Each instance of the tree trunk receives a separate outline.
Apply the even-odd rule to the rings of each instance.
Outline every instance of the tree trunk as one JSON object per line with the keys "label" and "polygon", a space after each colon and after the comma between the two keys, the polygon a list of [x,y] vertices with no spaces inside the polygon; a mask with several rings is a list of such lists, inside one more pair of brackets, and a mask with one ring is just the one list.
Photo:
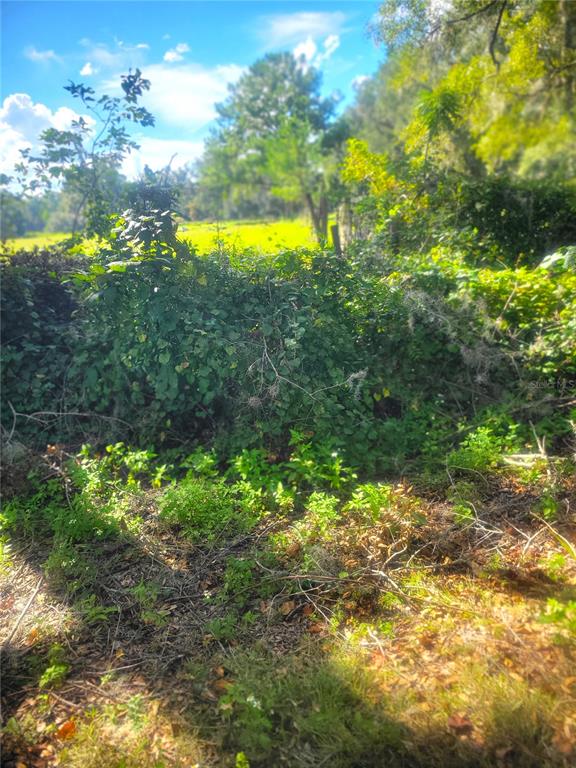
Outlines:
{"label": "tree trunk", "polygon": [[327,238],[328,214],[328,205],[326,195],[321,193],[318,205],[315,204],[311,193],[306,191],[305,196],[306,202],[312,221],[316,237],[320,245],[325,245]]}
{"label": "tree trunk", "polygon": [[564,77],[565,108],[570,113],[574,106],[574,92],[575,88],[574,67],[576,52],[576,4],[571,0],[560,0],[560,16],[563,28],[562,45],[562,56],[563,66],[566,66]]}

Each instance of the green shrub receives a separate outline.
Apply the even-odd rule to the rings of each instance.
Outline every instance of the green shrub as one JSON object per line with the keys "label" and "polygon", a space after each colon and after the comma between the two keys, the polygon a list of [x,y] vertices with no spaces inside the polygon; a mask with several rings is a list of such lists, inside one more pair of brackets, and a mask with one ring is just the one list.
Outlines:
{"label": "green shrub", "polygon": [[[554,406],[560,392],[558,380],[572,381],[576,347],[575,279],[568,261],[539,268],[479,268],[466,266],[465,250],[439,244],[428,253],[366,256],[372,246],[358,246],[341,259],[329,251],[287,255],[274,263],[236,259],[234,267],[222,252],[199,259],[184,246],[131,253],[114,241],[103,246],[90,263],[80,261],[73,283],[59,284],[67,268],[48,255],[36,265],[14,258],[4,264],[5,289],[4,400],[20,412],[15,425],[37,438],[37,423],[25,417],[36,409],[57,414],[43,417],[47,439],[90,430],[112,443],[112,456],[125,479],[160,485],[169,468],[157,465],[150,444],[159,450],[194,436],[194,443],[213,446],[222,464],[232,461],[239,477],[272,495],[279,484],[322,490],[345,488],[358,468],[367,473],[407,470],[425,454],[427,463],[437,466],[451,440],[455,422],[471,423],[486,402],[502,403],[502,410],[566,440],[569,434],[569,417]],[[199,476],[214,477],[215,453],[195,451],[181,465]],[[14,317],[32,325],[33,350],[19,331]],[[142,443],[122,456],[129,427]],[[7,406],[2,421],[11,430],[14,415]]]}
{"label": "green shrub", "polygon": [[53,644],[48,651],[48,665],[40,676],[39,683],[39,688],[56,688],[61,686],[70,670],[70,666],[64,662],[66,655],[64,648],[59,644]]}
{"label": "green shrub", "polygon": [[82,553],[78,547],[66,542],[55,542],[44,565],[45,572],[51,583],[56,587],[65,589],[70,593],[76,592],[88,586],[96,579],[96,568]]}
{"label": "green shrub", "polygon": [[493,471],[497,466],[501,458],[504,447],[503,439],[495,435],[490,427],[479,427],[466,438],[462,442],[460,447],[448,455],[447,460],[448,468],[456,470],[461,470],[482,473]]}
{"label": "green shrub", "polygon": [[201,478],[189,477],[167,488],[159,502],[160,516],[167,523],[180,526],[186,536],[196,542],[211,541],[225,535],[232,535],[249,530],[256,521],[255,513],[244,505],[238,503],[237,495],[232,487],[220,482],[214,482]]}

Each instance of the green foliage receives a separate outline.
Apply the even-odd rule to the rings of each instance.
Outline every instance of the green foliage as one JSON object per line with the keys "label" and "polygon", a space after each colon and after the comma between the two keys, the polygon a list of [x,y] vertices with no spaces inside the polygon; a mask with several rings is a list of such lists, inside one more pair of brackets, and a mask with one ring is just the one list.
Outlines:
{"label": "green foliage", "polygon": [[217,462],[217,458],[214,450],[206,451],[201,447],[197,447],[192,453],[188,454],[182,462],[180,462],[180,466],[188,470],[188,474],[192,476],[196,475],[208,478],[214,478],[218,475]]}
{"label": "green foliage", "polygon": [[61,687],[70,670],[70,666],[65,663],[66,653],[64,647],[59,644],[53,644],[48,651],[48,665],[41,675],[39,681],[39,688],[56,688]]}
{"label": "green foliage", "polygon": [[68,543],[55,541],[44,565],[44,571],[53,585],[66,590],[72,594],[90,586],[94,581],[96,574],[96,568],[82,553],[80,549]]}
{"label": "green foliage", "polygon": [[549,578],[553,581],[560,581],[566,572],[567,562],[566,556],[560,553],[553,553],[546,558],[541,560],[539,564]]}
{"label": "green foliage", "polygon": [[239,504],[237,496],[233,488],[220,481],[214,482],[201,478],[188,477],[181,482],[166,489],[159,502],[160,516],[166,523],[180,526],[185,534],[194,541],[211,541],[223,536],[231,536],[248,530],[257,522],[254,512],[245,505]]}
{"label": "green foliage", "polygon": [[278,461],[277,457],[262,449],[245,449],[231,461],[229,473],[232,478],[239,477],[254,488],[269,491],[277,502],[283,498],[288,501],[297,489],[320,488],[342,489],[352,481],[356,476],[352,469],[344,464],[339,450],[329,443],[313,443],[303,434],[295,430],[290,430],[289,455],[286,461]]}
{"label": "green foliage", "polygon": [[236,605],[243,606],[247,600],[249,592],[254,585],[255,581],[253,570],[255,566],[254,560],[232,556],[227,558],[226,565],[220,597],[223,601],[232,600]]}
{"label": "green foliage", "polygon": [[107,622],[111,615],[118,612],[118,606],[106,606],[101,604],[95,594],[90,594],[75,603],[75,609],[79,612],[86,624],[91,625]]}
{"label": "green foliage", "polygon": [[572,600],[561,601],[554,598],[548,598],[546,605],[546,610],[544,614],[540,616],[540,621],[544,623],[553,625],[557,630],[557,640],[561,642],[568,642],[576,640],[576,601]]}
{"label": "green foliage", "polygon": [[[165,262],[153,254],[115,273],[96,263],[82,276],[81,305],[58,326],[65,350],[62,356],[42,352],[42,338],[30,356],[15,333],[4,345],[4,394],[4,422],[9,429],[14,419],[8,402],[19,412],[54,412],[46,418],[51,440],[76,433],[80,424],[108,434],[111,446],[100,459],[102,469],[116,473],[117,479],[103,484],[110,489],[119,480],[135,492],[143,482],[159,485],[171,472],[149,449],[132,449],[134,456],[121,456],[128,421],[144,445],[162,446],[195,435],[213,443],[220,462],[232,461],[238,477],[271,494],[297,486],[341,490],[354,476],[353,465],[369,472],[401,469],[423,450],[438,462],[449,446],[455,419],[472,418],[478,403],[488,399],[521,405],[521,418],[530,418],[541,434],[569,435],[568,419],[553,404],[561,393],[550,376],[572,377],[576,336],[573,273],[558,261],[546,269],[478,269],[466,267],[459,252],[445,246],[436,248],[427,259],[389,260],[367,264],[365,252],[344,260],[329,255],[293,254],[272,270],[253,265],[232,270],[217,255],[202,261],[180,251]],[[28,293],[18,263],[4,265],[9,279],[19,276],[5,306],[6,318],[17,304],[25,311]],[[214,459],[197,452],[180,466],[206,476],[214,470]],[[40,285],[51,265],[48,260],[26,279]],[[30,436],[36,422],[20,416],[16,424]],[[58,413],[91,414],[88,418],[58,417]],[[482,425],[484,414],[478,414],[474,426]],[[431,375],[431,369],[444,371],[441,377]]]}
{"label": "green foliage", "polygon": [[334,527],[340,518],[339,506],[340,500],[335,496],[319,492],[313,492],[306,501],[304,517],[295,524],[294,528],[299,540],[306,544],[316,541],[329,540]]}
{"label": "green foliage", "polygon": [[[570,43],[576,12],[572,3],[538,0],[528,3],[504,0],[484,3],[462,0],[449,5],[422,0],[384,0],[371,25],[376,40],[385,44],[388,53],[376,76],[363,83],[348,116],[356,137],[345,166],[345,178],[356,213],[351,222],[362,235],[376,231],[387,248],[407,252],[440,243],[458,243],[472,263],[534,264],[560,246],[571,246],[575,241],[574,150],[576,80],[573,75],[573,49]],[[384,165],[388,182],[384,187],[379,183]],[[365,142],[365,152],[358,152],[359,139]]]}
{"label": "green foliage", "polygon": [[1,301],[2,383],[4,394],[1,404],[2,422],[9,423],[13,418],[12,407],[17,413],[28,414],[53,409],[63,390],[66,372],[72,360],[73,329],[72,318],[77,305],[73,291],[61,281],[75,268],[82,268],[85,259],[60,249],[52,251],[43,250],[19,251],[0,261],[2,288]]}
{"label": "green foliage", "polygon": [[494,434],[490,427],[479,427],[461,442],[461,446],[456,450],[451,452],[447,458],[447,464],[450,469],[462,471],[470,471],[480,473],[493,471],[497,466],[501,458],[505,443],[504,439]]}
{"label": "green foliage", "polygon": [[121,77],[122,97],[97,96],[93,88],[71,82],[65,89],[81,102],[82,108],[88,113],[73,121],[70,130],[48,129],[41,134],[41,150],[37,156],[32,155],[30,147],[21,152],[23,160],[15,169],[26,189],[33,192],[43,188],[50,189],[54,183],[64,183],[67,188],[78,195],[77,224],[81,213],[85,216],[86,233],[104,235],[110,232],[110,216],[117,211],[120,202],[114,194],[117,190],[111,180],[117,176],[117,170],[128,153],[139,146],[129,136],[127,126],[132,124],[144,127],[154,125],[154,117],[138,103],[140,98],[150,87],[150,82],[142,77],[139,69]]}
{"label": "green foliage", "polygon": [[157,609],[156,606],[160,592],[160,587],[154,583],[141,581],[141,582],[130,590],[139,605],[141,620],[146,624],[151,624],[157,627],[163,627],[167,622],[168,612],[164,609]]}
{"label": "green foliage", "polygon": [[238,619],[235,613],[230,612],[223,617],[218,617],[209,621],[206,625],[206,631],[216,640],[229,642],[235,640],[238,630]]}
{"label": "green foliage", "polygon": [[219,219],[224,209],[237,210],[254,200],[260,209],[267,205],[270,194],[307,207],[319,242],[327,239],[328,193],[335,180],[336,163],[333,158],[333,148],[342,142],[342,134],[329,123],[335,105],[332,100],[320,98],[320,74],[316,68],[303,66],[290,52],[268,54],[254,63],[231,88],[229,98],[217,107],[218,115],[217,128],[207,143],[205,155],[200,165],[199,195]]}

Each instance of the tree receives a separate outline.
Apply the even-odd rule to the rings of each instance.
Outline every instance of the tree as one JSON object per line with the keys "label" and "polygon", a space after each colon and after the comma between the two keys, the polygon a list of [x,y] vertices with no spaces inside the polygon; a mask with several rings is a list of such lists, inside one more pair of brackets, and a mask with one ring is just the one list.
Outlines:
{"label": "tree", "polygon": [[254,190],[305,205],[311,217],[318,240],[325,240],[327,231],[328,195],[335,166],[333,159],[337,136],[341,139],[343,133],[335,130],[334,115],[334,99],[323,99],[320,94],[321,78],[320,73],[289,53],[274,53],[259,60],[231,87],[228,99],[217,107],[218,117],[216,129],[207,143],[205,157],[201,167],[200,188],[208,189],[222,201],[239,194],[253,194]]}
{"label": "tree", "polygon": [[[366,138],[374,134],[374,123],[382,124],[382,109],[394,126],[392,141],[402,140],[404,151],[477,176],[487,173],[517,173],[530,179],[551,175],[567,180],[576,172],[574,96],[576,89],[576,3],[568,2],[551,3],[546,0],[455,0],[448,4],[419,0],[384,0],[373,32],[391,53],[381,70],[374,86],[362,91],[355,117],[367,128]],[[402,113],[403,126],[399,124],[393,108],[400,95],[411,105],[410,114]],[[389,151],[389,145],[372,148]]]}
{"label": "tree", "polygon": [[121,208],[120,197],[123,184],[118,170],[127,154],[139,146],[130,137],[127,126],[133,124],[145,127],[154,125],[154,117],[138,103],[139,99],[150,87],[150,82],[142,77],[140,69],[121,77],[122,97],[103,95],[98,98],[92,88],[71,82],[65,89],[80,102],[88,114],[73,121],[70,130],[48,129],[41,134],[41,151],[34,156],[30,149],[22,150],[23,160],[15,169],[26,192],[34,192],[60,186],[76,200],[73,227],[74,231],[83,217],[86,234],[107,234],[110,229],[110,214]]}
{"label": "tree", "polygon": [[450,4],[427,0],[386,0],[381,7],[375,33],[390,52],[375,78],[363,84],[349,117],[361,142],[351,143],[344,174],[372,231],[378,230],[393,247],[400,242],[414,246],[424,231],[429,241],[447,242],[448,231],[453,242],[478,243],[485,258],[488,243],[500,257],[514,261],[519,255],[534,262],[552,249],[573,242],[576,117],[572,103],[576,65],[576,3],[551,3],[544,0],[453,0]]}

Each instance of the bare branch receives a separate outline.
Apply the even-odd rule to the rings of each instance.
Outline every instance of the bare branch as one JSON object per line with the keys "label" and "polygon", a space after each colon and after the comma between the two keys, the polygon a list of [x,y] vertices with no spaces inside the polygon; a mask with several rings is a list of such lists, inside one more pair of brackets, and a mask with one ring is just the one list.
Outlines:
{"label": "bare branch", "polygon": [[498,70],[500,65],[496,57],[495,52],[495,47],[497,40],[498,32],[500,27],[504,12],[507,6],[508,0],[503,0],[498,16],[496,23],[491,36],[489,47],[490,54],[493,61]]}

